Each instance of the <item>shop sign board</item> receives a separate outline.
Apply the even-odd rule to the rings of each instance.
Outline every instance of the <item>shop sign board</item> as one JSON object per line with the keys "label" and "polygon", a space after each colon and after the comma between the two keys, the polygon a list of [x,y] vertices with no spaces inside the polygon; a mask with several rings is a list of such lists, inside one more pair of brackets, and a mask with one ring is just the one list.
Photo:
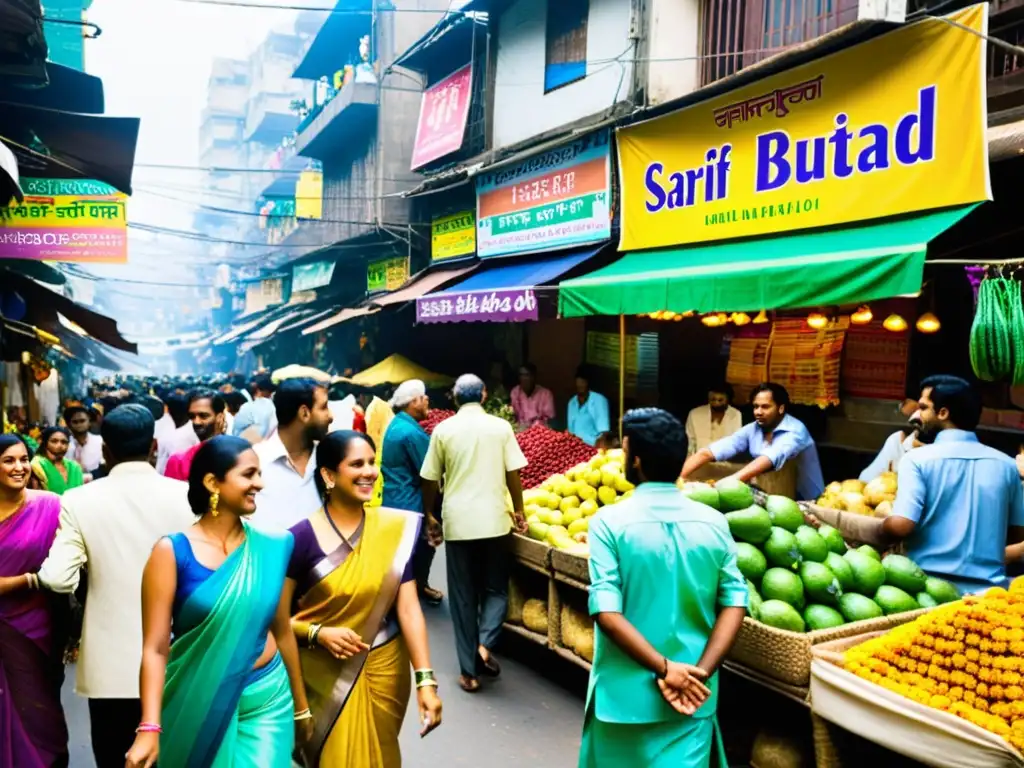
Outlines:
{"label": "shop sign board", "polygon": [[383,291],[392,291],[398,289],[408,281],[409,276],[408,261],[407,257],[396,257],[369,263],[367,267],[367,293],[373,293]]}
{"label": "shop sign board", "polygon": [[459,149],[463,144],[472,95],[472,64],[467,64],[425,90],[423,96],[412,157],[412,170],[417,169]]}
{"label": "shop sign board", "polygon": [[291,290],[293,294],[327,286],[331,283],[336,265],[336,261],[319,261],[302,265],[297,265],[293,267]]}
{"label": "shop sign board", "polygon": [[253,313],[283,302],[283,278],[270,278],[261,281],[247,284],[245,295],[244,310],[246,314]]}
{"label": "shop sign board", "polygon": [[991,200],[986,132],[985,39],[988,5],[975,5],[946,17],[959,26],[928,18],[673,113],[618,130],[617,140],[622,212],[620,250],[647,249],[836,225]]}
{"label": "shop sign board", "polygon": [[417,323],[472,322],[517,322],[537,320],[539,316],[537,299],[533,290],[528,288],[444,293],[417,298]]}
{"label": "shop sign board", "polygon": [[476,240],[475,217],[473,211],[464,211],[456,214],[432,219],[432,234],[431,255],[432,261],[438,261],[472,255],[476,252]]}
{"label": "shop sign board", "polygon": [[24,201],[0,208],[0,257],[62,262],[127,264],[126,202],[128,197],[105,183],[91,180],[23,178],[20,183],[25,195]]}
{"label": "shop sign board", "polygon": [[582,137],[569,144],[532,157],[517,164],[479,175],[477,182],[477,251],[480,258],[552,250],[607,240],[611,233],[610,178],[610,131],[602,130]]}

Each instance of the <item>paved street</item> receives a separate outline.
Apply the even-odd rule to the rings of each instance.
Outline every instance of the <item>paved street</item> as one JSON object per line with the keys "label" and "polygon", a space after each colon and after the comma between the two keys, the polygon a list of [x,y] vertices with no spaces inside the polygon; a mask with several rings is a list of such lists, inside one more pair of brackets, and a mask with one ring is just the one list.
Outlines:
{"label": "paved street", "polygon": [[[500,658],[503,664],[503,678],[472,697],[457,688],[457,670],[452,629],[446,603],[439,608],[427,608],[433,662],[439,676],[445,709],[443,726],[422,742],[418,737],[415,713],[410,710],[403,735],[404,768],[424,768],[438,765],[504,767],[508,766],[541,765],[552,768],[574,765],[579,743],[586,679],[584,673],[542,649],[530,647],[517,638],[508,638]],[[95,768],[90,751],[87,705],[72,693],[74,672],[70,669],[64,697],[71,735],[71,768]],[[434,563],[435,585],[445,590],[443,549]]]}

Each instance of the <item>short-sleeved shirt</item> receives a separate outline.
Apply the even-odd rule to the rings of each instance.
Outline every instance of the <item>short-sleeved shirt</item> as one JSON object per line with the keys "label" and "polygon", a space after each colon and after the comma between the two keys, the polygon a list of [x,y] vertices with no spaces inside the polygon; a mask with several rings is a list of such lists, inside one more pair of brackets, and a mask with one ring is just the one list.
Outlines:
{"label": "short-sleeved shirt", "polygon": [[259,458],[264,487],[256,496],[256,511],[252,517],[252,523],[271,529],[286,530],[314,513],[323,503],[315,484],[316,464],[315,449],[308,459],[304,475],[299,474],[292,463],[279,434],[275,433],[267,439],[254,445],[253,449]]}
{"label": "short-sleeved shirt", "polygon": [[575,435],[591,446],[595,445],[599,436],[610,429],[609,405],[607,398],[597,392],[589,392],[586,401],[581,405],[576,395],[570,399],[567,409],[567,427],[569,432]]}
{"label": "short-sleeved shirt", "polygon": [[[643,483],[627,500],[603,509],[591,519],[589,531],[590,557],[589,611],[593,616],[603,612],[620,613],[665,657],[679,663],[697,664],[703,654],[721,607],[746,607],[748,599],[747,585],[737,565],[737,549],[724,517],[709,507],[689,500],[670,483]],[[633,660],[598,628],[587,701],[599,720],[613,723],[636,724],[670,721],[680,717],[662,698],[651,672]],[[713,694],[693,717],[711,717],[715,711],[717,695],[717,674],[708,682]]]}
{"label": "short-sleeved shirt", "polygon": [[515,414],[517,421],[523,426],[528,427],[537,424],[545,424],[556,416],[554,397],[551,391],[541,386],[536,386],[530,395],[526,394],[518,384],[513,389],[510,395],[510,403]]}
{"label": "short-sleeved shirt", "polygon": [[381,472],[383,476],[383,506],[393,508],[423,513],[421,469],[427,454],[430,438],[424,429],[408,413],[400,412],[388,426],[383,439],[381,458]]}
{"label": "short-sleeved shirt", "polygon": [[787,462],[796,461],[796,489],[799,499],[816,499],[824,490],[824,482],[815,443],[805,425],[797,419],[787,414],[773,431],[770,443],[762,428],[755,422],[746,425],[731,435],[713,443],[709,449],[716,461],[726,461],[745,453],[754,458],[767,457],[771,460],[774,470],[780,470]]}
{"label": "short-sleeved shirt", "polygon": [[479,404],[471,403],[460,407],[456,415],[438,425],[431,436],[428,451],[421,470],[421,478],[431,481],[444,481],[444,497],[442,509],[444,537],[450,541],[494,538],[508,534],[511,529],[511,503],[507,488],[506,473],[523,469],[528,464],[507,421],[487,414]]}
{"label": "short-sleeved shirt", "polygon": [[913,521],[917,525],[906,542],[909,556],[927,572],[953,582],[966,592],[977,592],[992,586],[1004,586],[1006,581],[1005,552],[1008,527],[1024,525],[1024,493],[1014,460],[999,451],[980,444],[975,433],[952,429],[942,431],[933,444],[916,448],[905,455],[899,465],[897,494],[892,513]]}

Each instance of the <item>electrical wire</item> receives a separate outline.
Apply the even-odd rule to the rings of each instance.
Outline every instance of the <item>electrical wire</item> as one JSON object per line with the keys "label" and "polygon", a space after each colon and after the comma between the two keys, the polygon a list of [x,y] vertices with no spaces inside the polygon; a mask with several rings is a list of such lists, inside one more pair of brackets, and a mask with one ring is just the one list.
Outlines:
{"label": "electrical wire", "polygon": [[383,13],[438,14],[453,14],[462,12],[442,9],[431,9],[411,8],[407,9],[389,8],[379,8],[375,10],[326,8],[313,6],[290,5],[284,4],[265,4],[250,2],[246,0],[174,0],[187,4],[254,9],[259,10],[276,10],[325,13],[329,15],[350,16],[370,16]]}

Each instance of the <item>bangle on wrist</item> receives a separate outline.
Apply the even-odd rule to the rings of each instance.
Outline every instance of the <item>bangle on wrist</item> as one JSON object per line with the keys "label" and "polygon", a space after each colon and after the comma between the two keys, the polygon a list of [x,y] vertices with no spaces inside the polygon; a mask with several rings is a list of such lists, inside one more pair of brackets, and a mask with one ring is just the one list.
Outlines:
{"label": "bangle on wrist", "polygon": [[136,728],[136,733],[155,733],[160,734],[162,733],[162,729],[161,725],[153,723],[143,722]]}
{"label": "bangle on wrist", "polygon": [[669,663],[667,657],[663,657],[663,668],[662,673],[660,679],[664,680],[667,678],[669,667]]}
{"label": "bangle on wrist", "polygon": [[317,640],[322,627],[320,624],[310,624],[307,634],[307,646],[310,648],[315,648],[317,644]]}
{"label": "bangle on wrist", "polygon": [[418,690],[424,688],[431,687],[435,689],[439,688],[438,683],[435,679],[426,679],[422,681],[416,683],[416,689]]}
{"label": "bangle on wrist", "polygon": [[433,669],[426,668],[414,670],[414,677],[417,688],[425,681],[432,681],[436,686],[436,678]]}
{"label": "bangle on wrist", "polygon": [[293,717],[294,722],[298,722],[313,719],[313,716],[310,709],[308,708],[303,710],[295,713]]}

